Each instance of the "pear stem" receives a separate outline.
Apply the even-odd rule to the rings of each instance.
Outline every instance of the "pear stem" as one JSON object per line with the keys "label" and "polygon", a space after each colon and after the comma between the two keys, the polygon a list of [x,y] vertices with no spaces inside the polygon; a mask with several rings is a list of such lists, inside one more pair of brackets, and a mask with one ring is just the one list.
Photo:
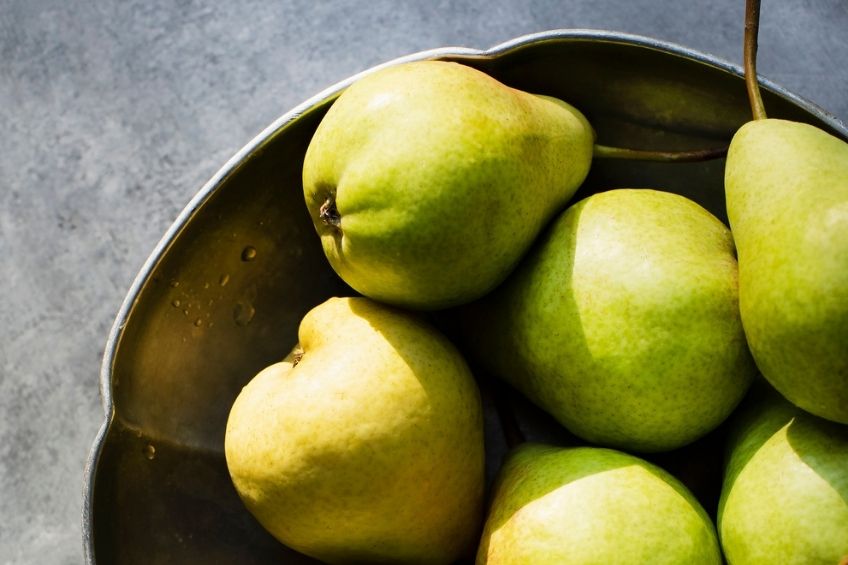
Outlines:
{"label": "pear stem", "polygon": [[746,0],[746,6],[743,51],[743,57],[746,87],[754,119],[759,120],[767,118],[758,83],[756,67],[756,60],[758,45],[758,34],[760,14],[760,0]]}
{"label": "pear stem", "polygon": [[714,148],[688,151],[662,151],[640,150],[607,146],[595,144],[593,150],[593,158],[600,158],[663,162],[700,162],[725,157],[727,153],[727,147]]}
{"label": "pear stem", "polygon": [[325,201],[319,208],[319,218],[327,225],[339,229],[341,222],[341,218],[337,208],[334,195],[330,194]]}
{"label": "pear stem", "polygon": [[521,431],[514,414],[506,399],[506,394],[503,386],[490,380],[489,386],[504,438],[510,450],[525,442],[526,439]]}

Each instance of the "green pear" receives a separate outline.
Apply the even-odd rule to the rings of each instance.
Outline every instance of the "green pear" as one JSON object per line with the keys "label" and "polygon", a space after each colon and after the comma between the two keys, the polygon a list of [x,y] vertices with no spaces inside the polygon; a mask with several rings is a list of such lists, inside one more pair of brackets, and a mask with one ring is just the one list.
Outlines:
{"label": "green pear", "polygon": [[693,441],[721,423],[741,400],[755,372],[739,318],[737,295],[737,269],[731,233],[722,223],[697,204],[681,196],[653,190],[621,189],[592,195],[569,208],[557,218],[515,273],[496,292],[462,310],[462,337],[483,367],[510,383],[575,434],[594,443],[643,452],[671,450]]}
{"label": "green pear", "polygon": [[299,328],[299,346],[285,361],[264,369],[241,391],[232,408],[226,428],[225,455],[231,478],[246,507],[271,534],[290,547],[328,563],[450,563],[460,556],[472,554],[482,521],[484,489],[483,417],[479,391],[463,358],[445,337],[413,316],[363,298],[331,299],[308,312]]}
{"label": "green pear", "polygon": [[733,427],[729,443],[729,456],[718,514],[719,533],[725,556],[731,565],[841,565],[848,564],[848,427],[815,417],[794,406],[772,391],[757,394],[742,410]]}
{"label": "green pear", "polygon": [[739,295],[741,316],[750,349],[763,376],[792,403],[820,417],[848,425],[848,144],[808,124],[765,118],[747,123],[735,134],[728,152],[725,180],[728,215],[738,251],[739,269]]}
{"label": "green pear", "polygon": [[420,61],[381,69],[352,84],[333,104],[315,132],[304,158],[303,181],[306,203],[330,263],[343,280],[360,293],[380,301],[417,309],[437,309],[468,302],[485,294],[505,278],[549,219],[566,204],[588,173],[591,161],[594,135],[591,126],[577,110],[562,101],[513,89],[477,70],[452,62]]}
{"label": "green pear", "polygon": [[604,448],[561,448],[535,444],[522,444],[509,455],[496,480],[492,502],[477,555],[476,565],[554,565],[578,565],[624,563],[662,565],[696,564],[700,565],[721,564],[722,560],[713,524],[695,499],[682,484],[660,468],[634,456]]}

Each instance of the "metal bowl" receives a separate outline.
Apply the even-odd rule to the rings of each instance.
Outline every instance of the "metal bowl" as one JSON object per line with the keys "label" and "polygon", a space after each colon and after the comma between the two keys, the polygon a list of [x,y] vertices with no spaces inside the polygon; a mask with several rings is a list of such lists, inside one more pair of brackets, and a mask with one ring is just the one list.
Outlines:
{"label": "metal bowl", "polygon": [[[100,378],[106,419],[93,445],[87,468],[83,520],[85,554],[88,564],[225,563],[314,563],[273,540],[245,510],[230,482],[223,454],[224,429],[230,406],[243,385],[260,369],[284,356],[294,343],[301,316],[328,297],[352,293],[329,268],[303,202],[301,179],[302,159],[314,129],[339,92],[372,69],[333,86],[278,119],[240,151],[197,193],[151,254],[128,293],[109,336]],[[513,87],[559,97],[582,109],[596,129],[599,143],[644,148],[694,149],[725,144],[750,115],[740,68],[706,55],[653,39],[600,31],[562,30],[521,37],[488,50],[442,49],[422,52],[386,63],[431,59],[458,61],[485,71]],[[614,187],[653,187],[686,195],[725,220],[722,160],[698,164],[668,164],[598,160],[576,198]],[[823,110],[766,81],[763,95],[770,116],[809,122],[846,139],[847,128]],[[504,450],[489,410],[487,444],[491,476]],[[520,409],[525,425],[544,431],[549,422]]]}

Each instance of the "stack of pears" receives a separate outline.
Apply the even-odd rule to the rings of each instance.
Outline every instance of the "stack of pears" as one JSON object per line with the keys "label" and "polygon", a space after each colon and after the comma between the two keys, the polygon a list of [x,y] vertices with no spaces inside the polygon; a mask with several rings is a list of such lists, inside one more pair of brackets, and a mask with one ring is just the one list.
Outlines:
{"label": "stack of pears", "polygon": [[[848,199],[848,144],[810,125],[759,119],[741,128],[730,144],[725,178],[730,229],[696,203],[654,187],[612,189],[569,204],[591,167],[595,132],[581,112],[561,100],[516,90],[475,69],[455,63],[424,61],[380,69],[348,88],[326,113],[306,153],[303,174],[305,200],[330,265],[362,297],[332,298],[308,312],[299,328],[299,341],[287,358],[261,371],[237,396],[226,428],[225,453],[232,480],[247,509],[282,543],[327,563],[448,563],[476,558],[477,564],[667,563],[671,564],[848,563]],[[576,445],[513,444],[487,496],[483,406],[479,386],[494,377],[506,382],[573,434]],[[685,484],[648,458],[692,444],[715,430],[714,437],[730,437],[716,523]],[[759,13],[756,0],[750,0],[749,19]]]}

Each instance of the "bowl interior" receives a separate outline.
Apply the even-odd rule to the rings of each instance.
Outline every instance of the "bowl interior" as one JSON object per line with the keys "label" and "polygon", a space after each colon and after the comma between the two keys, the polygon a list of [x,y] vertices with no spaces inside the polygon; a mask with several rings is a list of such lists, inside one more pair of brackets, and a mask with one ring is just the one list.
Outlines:
{"label": "bowl interior", "polygon": [[[127,301],[121,327],[116,328],[105,364],[104,394],[110,411],[107,431],[95,448],[90,470],[89,507],[85,529],[88,559],[104,563],[314,563],[279,544],[246,512],[231,485],[223,456],[224,429],[230,406],[243,385],[263,367],[284,357],[296,340],[298,322],[307,311],[330,296],[354,294],[329,268],[303,202],[300,174],[304,154],[313,131],[334,98],[330,94],[263,136],[185,212],[148,264]],[[697,54],[623,37],[560,33],[543,36],[484,53],[439,54],[439,58],[459,61],[481,69],[514,87],[563,98],[583,111],[594,126],[600,143],[645,148],[693,149],[725,145],[750,115],[743,82],[735,70]],[[598,161],[575,199],[609,188],[658,188],[693,198],[724,221],[723,160],[697,164],[670,164]],[[709,509],[717,486],[707,471],[715,459],[715,437],[707,437],[695,447],[661,458],[671,471],[690,475],[690,485]],[[763,94],[771,116],[806,121],[834,132],[834,126],[813,109],[779,92],[767,91]],[[522,427],[530,439],[570,440],[552,421],[518,398],[516,407]],[[487,454],[490,478],[505,451],[492,409],[487,411]]]}

